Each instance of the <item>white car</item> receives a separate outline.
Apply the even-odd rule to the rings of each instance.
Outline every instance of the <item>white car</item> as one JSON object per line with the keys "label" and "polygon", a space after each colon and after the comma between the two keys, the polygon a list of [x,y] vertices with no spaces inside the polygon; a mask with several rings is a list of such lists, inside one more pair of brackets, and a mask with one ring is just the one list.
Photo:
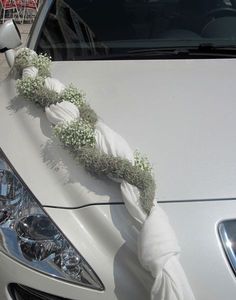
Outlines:
{"label": "white car", "polygon": [[[47,53],[53,59],[52,76],[67,85],[72,84],[85,92],[90,104],[101,118],[128,141],[131,145],[147,155],[153,166],[157,185],[158,203],[166,212],[178,238],[181,249],[180,260],[195,296],[196,300],[234,300],[236,296],[236,57],[236,1],[180,0],[46,0],[42,6],[31,31],[27,46],[39,53]],[[41,108],[16,94],[16,74],[13,69],[6,80],[0,83],[0,300],[148,300],[153,279],[149,273],[143,269],[137,257],[137,233],[140,228],[127,212],[120,193],[119,184],[108,179],[93,177],[75,162],[72,155],[52,136],[52,128]],[[0,50],[4,51],[17,46],[17,33],[10,33],[6,24],[0,27]],[[11,54],[8,50],[8,60],[11,65]]]}

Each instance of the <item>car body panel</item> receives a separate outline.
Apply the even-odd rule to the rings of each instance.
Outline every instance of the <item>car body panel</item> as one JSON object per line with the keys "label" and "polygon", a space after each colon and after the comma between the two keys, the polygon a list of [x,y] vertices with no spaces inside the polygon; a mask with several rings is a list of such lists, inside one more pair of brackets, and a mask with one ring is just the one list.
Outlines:
{"label": "car body panel", "polygon": [[[236,123],[234,112],[236,108],[234,79],[236,74],[236,61],[232,59],[222,60],[173,60],[121,61],[59,62],[53,64],[53,77],[57,78],[67,85],[72,83],[86,92],[88,101],[102,119],[112,128],[119,133],[127,140],[133,149],[138,149],[147,155],[153,165],[158,188],[157,195],[158,201],[180,201],[196,199],[211,199],[234,198],[236,194],[235,180],[236,176],[236,165],[235,161],[236,141],[234,130]],[[105,181],[91,176],[76,163],[70,153],[62,148],[58,140],[53,137],[51,126],[41,108],[16,96],[14,78],[1,83],[0,121],[1,147],[19,174],[33,192],[42,205],[66,207],[78,207],[93,203],[122,202],[118,185],[108,180]]]}
{"label": "car body panel", "polygon": [[129,143],[133,149],[138,149],[147,155],[153,165],[158,189],[158,201],[175,200],[230,198],[236,197],[236,188],[235,184],[236,172],[235,154],[236,150],[236,140],[234,130],[236,126],[236,120],[234,114],[236,110],[236,102],[234,98],[236,91],[235,79],[236,73],[236,63],[235,59],[189,60],[153,60],[77,62],[69,62],[55,63],[54,67],[53,76],[67,84],[72,83],[86,92],[89,102],[101,118],[112,128],[123,136]]}
{"label": "car body panel", "polygon": [[[59,295],[73,300],[88,299],[86,300],[105,299],[129,300],[134,299],[148,299],[151,286],[153,281],[150,276],[140,265],[137,258],[136,244],[138,225],[134,223],[123,205],[95,205],[74,210],[66,209],[45,208],[48,214],[60,228],[91,265],[104,284],[105,290],[101,292],[88,289],[49,277],[25,267],[1,253],[0,258],[1,267],[6,271],[0,281],[0,298],[6,300],[5,286],[12,282],[16,282],[50,294]],[[206,201],[178,203],[162,203],[162,207],[167,213],[179,240],[182,250],[180,258],[197,300],[222,300],[227,293],[227,300],[235,300],[236,279],[228,263],[218,237],[217,225],[221,220],[235,218],[236,201],[230,200],[222,201]]]}

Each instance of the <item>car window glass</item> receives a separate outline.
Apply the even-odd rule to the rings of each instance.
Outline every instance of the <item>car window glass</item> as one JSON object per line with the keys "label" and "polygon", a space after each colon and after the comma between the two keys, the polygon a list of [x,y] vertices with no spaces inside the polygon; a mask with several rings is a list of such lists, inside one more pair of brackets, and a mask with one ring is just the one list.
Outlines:
{"label": "car window glass", "polygon": [[53,5],[48,15],[38,42],[36,49],[39,52],[46,52],[55,60],[72,60],[98,58],[115,55],[118,57],[138,49],[148,49],[166,47],[172,48],[210,42],[226,45],[228,44],[232,45],[236,45],[236,0],[111,0],[57,0]]}

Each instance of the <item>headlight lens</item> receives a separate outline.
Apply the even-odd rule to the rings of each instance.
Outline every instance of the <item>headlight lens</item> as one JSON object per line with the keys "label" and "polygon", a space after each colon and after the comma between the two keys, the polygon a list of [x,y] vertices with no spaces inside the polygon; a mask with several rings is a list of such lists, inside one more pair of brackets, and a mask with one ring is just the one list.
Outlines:
{"label": "headlight lens", "polygon": [[235,274],[236,274],[236,220],[234,219],[232,220],[228,220],[221,222],[218,226],[219,233],[221,241],[230,264]]}
{"label": "headlight lens", "polygon": [[11,167],[4,154],[0,151],[0,250],[11,257],[28,266],[36,270],[67,281],[98,290],[103,290],[104,288],[101,282],[95,273],[85,260],[80,254],[71,244],[43,210],[41,206],[16,173]]}

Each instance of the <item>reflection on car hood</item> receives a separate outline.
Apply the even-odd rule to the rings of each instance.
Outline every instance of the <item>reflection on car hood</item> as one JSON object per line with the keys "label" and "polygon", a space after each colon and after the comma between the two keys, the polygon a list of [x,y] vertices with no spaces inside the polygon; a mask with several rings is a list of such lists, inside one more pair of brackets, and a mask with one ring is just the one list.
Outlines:
{"label": "reflection on car hood", "polygon": [[[153,165],[158,188],[157,195],[159,201],[228,198],[236,197],[236,174],[236,139],[235,135],[236,121],[235,115],[236,109],[236,60],[231,60],[179,60],[109,61],[56,62],[53,66],[53,76],[59,79],[66,84],[72,83],[86,92],[88,100],[100,117],[112,128],[122,135],[134,149],[138,149],[149,157]],[[114,202],[121,201],[118,186],[113,183],[92,177],[74,163],[73,158],[56,141],[51,145],[51,128],[42,111],[20,99],[15,97],[14,80],[2,83],[3,99],[0,103],[0,128],[1,138],[0,145],[19,173],[39,200],[45,205],[73,207],[99,202]]]}

